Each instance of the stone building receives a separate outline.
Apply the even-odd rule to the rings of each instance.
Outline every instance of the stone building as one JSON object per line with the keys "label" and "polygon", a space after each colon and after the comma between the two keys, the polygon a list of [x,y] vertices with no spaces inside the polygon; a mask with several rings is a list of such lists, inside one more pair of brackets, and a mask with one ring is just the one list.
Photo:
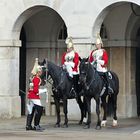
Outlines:
{"label": "stone building", "polygon": [[[0,117],[3,118],[19,117],[26,112],[26,95],[20,91],[26,91],[28,87],[28,80],[35,58],[38,57],[40,61],[45,57],[59,65],[62,53],[66,50],[65,40],[67,36],[72,36],[73,38],[75,48],[79,53],[81,57],[87,57],[92,49],[92,43],[94,43],[96,34],[100,32],[103,39],[104,45],[109,55],[109,68],[118,74],[120,82],[120,91],[118,97],[118,115],[121,117],[130,117],[137,116],[137,112],[140,112],[140,58],[140,1],[138,0],[61,0],[0,0],[0,78]],[[69,113],[73,115],[78,115],[77,110],[76,103],[74,104],[70,101]],[[46,114],[51,115],[54,108],[50,100],[47,105]]]}

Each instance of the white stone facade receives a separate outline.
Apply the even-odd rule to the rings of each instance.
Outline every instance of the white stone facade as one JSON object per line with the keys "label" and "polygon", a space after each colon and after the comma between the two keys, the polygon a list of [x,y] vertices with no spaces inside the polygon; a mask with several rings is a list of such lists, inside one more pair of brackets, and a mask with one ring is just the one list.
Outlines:
{"label": "white stone facade", "polygon": [[[63,24],[66,24],[68,36],[72,36],[73,38],[75,48],[79,53],[81,57],[88,57],[89,54],[92,48],[92,43],[94,43],[96,34],[100,31],[102,23],[104,24],[107,32],[107,37],[104,41],[105,46],[109,54],[110,58],[109,68],[118,73],[120,81],[120,91],[118,99],[118,115],[124,117],[129,117],[136,116],[136,103],[135,68],[136,70],[135,61],[135,47],[137,47],[139,43],[137,34],[140,27],[140,17],[134,15],[130,6],[131,1],[134,5],[134,9],[140,14],[140,0],[66,0],[0,0],[0,71],[1,75],[0,82],[1,83],[0,90],[0,117],[4,118],[19,117],[21,116],[21,103],[19,93],[19,73],[20,65],[19,60],[20,56],[19,49],[23,46],[20,39],[21,29],[24,29],[26,37],[26,41],[24,40],[26,51],[26,57],[24,58],[26,62],[26,76],[24,77],[26,80],[26,90],[27,88],[28,80],[35,57],[39,57],[40,60],[47,57],[58,64],[60,64],[60,57],[66,47],[64,40],[58,40],[59,33]],[[73,109],[70,114],[76,113],[78,109]],[[46,106],[50,108],[50,105]]]}

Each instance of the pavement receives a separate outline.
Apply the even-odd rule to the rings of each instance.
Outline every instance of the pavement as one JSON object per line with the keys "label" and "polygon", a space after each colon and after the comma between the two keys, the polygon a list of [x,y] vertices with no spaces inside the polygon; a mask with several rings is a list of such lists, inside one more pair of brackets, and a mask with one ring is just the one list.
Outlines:
{"label": "pavement", "polygon": [[[96,120],[92,120],[91,127],[90,129],[83,129],[83,125],[78,125],[78,120],[71,120],[69,117],[69,127],[67,128],[59,127],[61,128],[55,128],[54,125],[56,121],[56,117],[44,116],[41,119],[41,126],[46,129],[42,132],[30,131],[26,131],[25,128],[26,117],[25,116],[17,119],[10,119],[6,120],[0,119],[0,140],[7,140],[8,138],[11,140],[47,140],[89,140],[93,139],[100,140],[109,140],[107,139],[116,140],[126,139],[129,140],[136,140],[140,139],[140,118],[132,118],[122,119],[118,119],[118,126],[116,127],[112,127],[112,119],[110,118],[108,119],[107,126],[101,129],[101,130],[95,130]],[[62,124],[63,122],[63,118],[62,118]]]}

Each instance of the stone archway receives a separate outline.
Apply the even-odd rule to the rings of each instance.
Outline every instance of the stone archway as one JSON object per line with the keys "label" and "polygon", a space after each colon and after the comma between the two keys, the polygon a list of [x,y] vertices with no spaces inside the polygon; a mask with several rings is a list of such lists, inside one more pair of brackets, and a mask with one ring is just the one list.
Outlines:
{"label": "stone archway", "polygon": [[[63,19],[62,18],[56,11],[48,7],[42,6],[36,6],[29,9],[22,14],[18,19],[18,20],[15,25],[15,29],[14,30],[16,29],[20,31],[20,37],[22,44],[21,48],[20,49],[20,82],[19,87],[20,91],[24,91],[26,92],[28,88],[28,81],[34,62],[34,61],[37,56],[41,62],[44,58],[47,58],[52,61],[58,64],[59,66],[60,62],[60,59],[61,55],[65,50],[66,49],[65,40],[67,36],[67,29]],[[26,95],[22,92],[20,92],[21,100],[21,113],[23,116],[26,112],[26,105],[25,107],[26,101]],[[46,114],[50,114],[51,109],[51,105],[48,103],[47,107],[47,111]],[[16,34],[19,35],[19,33]]]}
{"label": "stone archway", "polygon": [[[104,24],[107,30],[107,34],[108,38],[104,41],[104,45],[106,48],[108,52],[110,60],[109,63],[109,68],[117,73],[119,77],[120,81],[120,90],[118,98],[118,112],[119,116],[124,117],[129,117],[136,116],[136,105],[135,84],[134,77],[135,75],[134,70],[132,64],[132,60],[134,59],[134,55],[132,47],[133,47],[133,39],[132,41],[130,36],[130,39],[126,38],[126,32],[128,32],[128,21],[132,14],[132,11],[130,6],[130,2],[119,2],[110,5],[103,10],[99,15],[95,21],[94,24],[92,32],[94,38],[99,31],[100,33],[101,25]],[[132,35],[132,33],[130,30],[130,34]],[[137,7],[138,5],[133,4]]]}

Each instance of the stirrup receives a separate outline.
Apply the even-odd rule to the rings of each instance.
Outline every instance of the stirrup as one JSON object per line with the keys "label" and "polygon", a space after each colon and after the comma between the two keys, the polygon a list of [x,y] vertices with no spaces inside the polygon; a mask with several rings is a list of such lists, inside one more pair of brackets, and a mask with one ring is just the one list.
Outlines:
{"label": "stirrup", "polygon": [[77,94],[73,86],[72,89],[71,89],[74,94],[76,95]]}
{"label": "stirrup", "polygon": [[77,96],[77,94],[74,88],[75,87],[72,87],[69,95],[71,99],[72,98],[76,98]]}
{"label": "stirrup", "polygon": [[109,86],[108,87],[108,92],[112,94],[114,93],[113,89]]}

